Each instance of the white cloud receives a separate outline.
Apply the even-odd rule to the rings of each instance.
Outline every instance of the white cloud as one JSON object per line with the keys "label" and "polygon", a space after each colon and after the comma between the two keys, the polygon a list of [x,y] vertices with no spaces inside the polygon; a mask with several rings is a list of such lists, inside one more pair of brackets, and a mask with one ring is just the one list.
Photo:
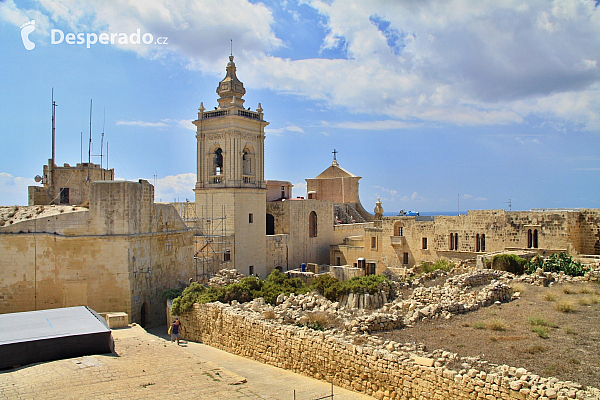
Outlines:
{"label": "white cloud", "polygon": [[[155,190],[155,197],[156,201],[170,202],[179,199],[179,201],[184,201],[188,199],[193,202],[195,198],[193,191],[196,183],[196,173],[181,173],[183,174],[165,176],[165,177],[156,179]],[[154,179],[148,179],[149,183],[154,183]]]}
{"label": "white cloud", "polygon": [[402,201],[407,201],[411,200],[424,201],[427,199],[419,195],[418,194],[417,192],[413,192],[411,196],[404,196],[399,200]]}
{"label": "white cloud", "polygon": [[[522,123],[530,115],[565,121],[580,129],[600,130],[600,69],[598,65],[600,50],[600,12],[593,1],[548,1],[544,0],[488,2],[453,0],[441,2],[432,0],[395,2],[380,0],[348,3],[342,0],[307,0],[303,3],[319,12],[325,32],[320,49],[339,49],[345,58],[331,59],[315,58],[290,60],[272,55],[284,45],[273,29],[279,23],[266,5],[245,0],[229,0],[221,2],[188,1],[82,0],[39,0],[37,9],[18,8],[12,0],[6,0],[0,7],[0,18],[18,26],[35,16],[37,34],[45,34],[55,25],[67,26],[74,31],[117,32],[145,32],[169,38],[169,44],[145,46],[131,45],[118,47],[150,59],[174,57],[188,67],[220,76],[223,72],[224,52],[232,38],[238,67],[243,65],[245,87],[264,88],[319,101],[326,107],[346,108],[354,112],[379,116],[381,121],[337,124],[340,128],[377,130],[409,128],[419,124],[449,124],[468,126]],[[294,129],[279,128],[270,130],[273,135]]]}
{"label": "white cloud", "polygon": [[175,127],[186,128],[184,129],[195,131],[196,127],[193,125],[191,120],[184,119],[180,120],[168,119],[162,119],[161,121],[155,122],[135,120],[128,120],[130,121],[123,120],[117,121],[115,125],[135,126],[145,128],[158,128]]}
{"label": "white cloud", "polygon": [[268,134],[278,136],[282,136],[284,132],[290,132],[303,133],[305,132],[302,128],[295,125],[289,125],[289,126],[278,128],[265,128],[265,133]]}
{"label": "white cloud", "polygon": [[126,125],[130,126],[147,127],[166,127],[167,125],[166,123],[162,122],[151,122],[135,120],[131,121],[125,121],[121,120],[116,122],[116,125]]}
{"label": "white cloud", "polygon": [[463,199],[469,199],[473,198],[473,196],[469,194],[464,194],[463,197]]}
{"label": "white cloud", "polygon": [[476,200],[474,201],[487,201],[488,199],[484,197],[478,197],[474,199]]}
{"label": "white cloud", "polygon": [[0,172],[0,205],[28,205],[28,186],[38,185],[32,178],[16,177],[8,173]]}

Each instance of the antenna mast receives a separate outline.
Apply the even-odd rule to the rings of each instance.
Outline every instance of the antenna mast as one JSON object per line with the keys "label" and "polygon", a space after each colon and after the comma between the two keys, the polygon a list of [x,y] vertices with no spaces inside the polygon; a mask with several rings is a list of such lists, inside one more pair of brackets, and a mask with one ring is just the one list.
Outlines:
{"label": "antenna mast", "polygon": [[49,176],[50,184],[51,186],[53,183],[53,175],[55,163],[55,109],[57,105],[55,101],[54,102],[53,87],[52,89],[52,146],[51,165],[49,166],[50,170]]}
{"label": "antenna mast", "polygon": [[[103,164],[103,145],[105,130],[105,106],[104,108],[103,129],[102,131],[101,138],[101,145],[100,158],[101,164],[100,162],[101,172],[102,170]],[[102,173],[103,179],[104,181],[104,172],[102,172]]]}
{"label": "antenna mast", "polygon": [[92,98],[90,101],[90,130],[89,134],[88,155],[88,164],[87,179],[88,183],[90,180],[90,172],[91,154],[92,134]]}

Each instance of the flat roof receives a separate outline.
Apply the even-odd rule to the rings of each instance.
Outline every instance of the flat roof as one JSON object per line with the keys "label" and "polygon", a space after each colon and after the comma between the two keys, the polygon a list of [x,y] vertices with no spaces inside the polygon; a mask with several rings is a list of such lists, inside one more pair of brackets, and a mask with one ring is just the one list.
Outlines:
{"label": "flat roof", "polygon": [[24,312],[4,314],[0,314],[0,345],[63,337],[77,335],[82,335],[106,332],[110,332],[109,328],[97,313],[85,306],[80,306],[76,307],[71,307]]}

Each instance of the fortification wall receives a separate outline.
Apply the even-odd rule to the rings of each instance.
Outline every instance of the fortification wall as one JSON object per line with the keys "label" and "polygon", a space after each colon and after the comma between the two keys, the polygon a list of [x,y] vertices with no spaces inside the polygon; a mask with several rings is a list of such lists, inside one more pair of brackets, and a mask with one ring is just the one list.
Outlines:
{"label": "fortification wall", "polygon": [[[202,342],[211,346],[265,363],[330,382],[342,387],[371,395],[378,399],[477,399],[481,398],[524,399],[554,398],[565,388],[571,388],[570,383],[555,382],[551,385],[536,384],[541,377],[529,374],[523,369],[510,368],[502,375],[471,369],[463,375],[442,367],[434,367],[434,358],[420,357],[405,351],[391,351],[385,348],[368,345],[354,345],[347,336],[330,334],[301,327],[282,325],[244,313],[232,306],[219,303],[195,304],[192,311],[180,317],[183,324],[185,339]],[[577,398],[599,398],[580,391]]]}

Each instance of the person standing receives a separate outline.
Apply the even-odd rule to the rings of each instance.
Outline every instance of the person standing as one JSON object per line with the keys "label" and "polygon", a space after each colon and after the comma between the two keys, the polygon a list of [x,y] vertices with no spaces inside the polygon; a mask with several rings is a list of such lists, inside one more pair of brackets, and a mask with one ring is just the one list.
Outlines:
{"label": "person standing", "polygon": [[179,345],[180,333],[181,328],[181,324],[179,320],[179,317],[176,317],[172,324],[171,329],[171,342],[173,342],[176,340],[178,345]]}

